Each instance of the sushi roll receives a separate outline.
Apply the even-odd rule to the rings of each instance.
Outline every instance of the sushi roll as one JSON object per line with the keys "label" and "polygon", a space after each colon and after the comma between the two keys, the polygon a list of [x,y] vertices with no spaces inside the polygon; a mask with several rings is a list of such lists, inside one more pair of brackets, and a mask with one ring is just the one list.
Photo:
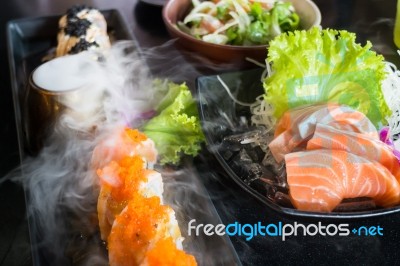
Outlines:
{"label": "sushi roll", "polygon": [[159,265],[157,258],[165,256],[171,258],[169,262],[165,261],[162,265],[197,265],[194,257],[184,252],[182,243],[183,239],[174,210],[163,203],[163,183],[161,173],[151,169],[157,158],[157,152],[152,141],[139,131],[128,128],[118,128],[113,134],[101,142],[94,150],[92,158],[92,167],[97,167],[97,174],[99,178],[100,190],[97,207],[101,238],[107,243],[110,265],[120,266],[125,265]]}
{"label": "sushi roll", "polygon": [[99,143],[93,151],[92,160],[92,167],[95,169],[101,168],[113,160],[117,161],[127,156],[139,155],[146,163],[146,167],[151,169],[157,160],[158,153],[155,147],[155,143],[144,134],[135,129],[133,129],[126,127],[119,127],[114,130]]}
{"label": "sushi roll", "polygon": [[106,241],[116,216],[120,214],[130,200],[134,200],[139,195],[143,197],[158,197],[162,203],[163,201],[162,195],[163,191],[163,182],[160,174],[153,170],[146,169],[144,160],[139,156],[128,156],[117,162],[113,161],[111,162],[103,168],[97,171],[101,184],[97,207],[101,237],[105,241]]}
{"label": "sushi roll", "polygon": [[92,165],[93,169],[97,169],[97,174],[100,181],[100,190],[97,207],[101,237],[106,242],[115,218],[132,198],[134,194],[139,192],[143,196],[148,197],[155,196],[159,197],[162,203],[163,184],[161,174],[151,169],[157,158],[157,153],[154,142],[142,133],[137,130],[131,129],[127,127],[119,127],[97,145],[93,152],[92,159]]}
{"label": "sushi roll", "polygon": [[[162,205],[158,197],[151,197],[149,198],[138,196],[127,205],[120,215],[117,216],[108,239],[109,261],[110,265],[122,266],[125,265],[142,265],[146,261],[146,257],[149,257],[150,261],[154,261],[152,254],[159,249],[158,257],[162,258],[171,251],[166,250],[160,250],[159,243],[163,246],[163,241],[170,241],[169,245],[172,250],[182,250],[182,239],[178,224],[175,218],[174,212],[168,205]],[[146,264],[149,265],[148,259]]]}
{"label": "sushi roll", "polygon": [[106,50],[111,46],[109,37],[107,33],[107,24],[103,15],[96,9],[87,7],[83,5],[84,6],[75,6],[69,9],[66,14],[61,17],[59,21],[59,32],[57,38],[58,44],[56,50],[56,57],[63,56],[69,54],[74,54],[88,50]]}
{"label": "sushi roll", "polygon": [[[144,266],[154,266],[165,265],[184,266],[188,266],[197,265],[195,258],[191,255],[186,253],[182,250],[177,248],[173,243],[173,239],[169,237],[159,241],[146,253],[145,258],[142,264]],[[164,254],[161,257],[160,254]]]}

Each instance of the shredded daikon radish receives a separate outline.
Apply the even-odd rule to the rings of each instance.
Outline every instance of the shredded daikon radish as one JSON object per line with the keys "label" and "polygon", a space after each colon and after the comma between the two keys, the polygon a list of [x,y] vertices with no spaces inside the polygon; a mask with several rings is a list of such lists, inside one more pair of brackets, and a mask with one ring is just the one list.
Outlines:
{"label": "shredded daikon radish", "polygon": [[263,81],[266,77],[270,77],[272,75],[272,71],[270,63],[269,64],[268,59],[265,59],[266,64],[266,68],[265,75],[263,75],[262,79]]}
{"label": "shredded daikon radish", "polygon": [[246,57],[245,60],[250,62],[254,64],[263,68],[265,68],[264,69],[260,78],[261,83],[263,83],[266,77],[269,77],[272,73],[271,67],[266,58],[265,63],[265,64],[262,63],[258,61],[253,59],[253,58]]}
{"label": "shredded daikon radish", "polygon": [[249,26],[251,22],[250,18],[247,13],[241,5],[235,0],[232,1],[232,2],[239,16],[239,19],[243,21],[244,26],[247,27]]}
{"label": "shredded daikon radish", "polygon": [[204,28],[191,28],[190,31],[191,35],[195,36],[200,35],[204,35],[209,34],[209,31]]}
{"label": "shredded daikon radish", "polygon": [[221,111],[220,110],[220,114],[224,119],[225,117],[225,119],[231,128],[234,128],[234,126],[233,122],[229,118],[225,112]]}
{"label": "shredded daikon radish", "polygon": [[184,21],[185,24],[190,22],[195,21],[201,18],[205,18],[211,20],[209,21],[215,20],[215,16],[214,18],[212,15],[200,13],[195,13],[197,14],[192,14],[187,16]]}
{"label": "shredded daikon radish", "polygon": [[236,12],[230,11],[229,13],[236,22],[237,20],[239,31],[241,32],[245,32],[246,28],[243,22],[240,18],[240,17]]}
{"label": "shredded daikon radish", "polygon": [[266,65],[252,58],[246,57],[245,60],[250,62],[265,69],[266,67]]}
{"label": "shredded daikon radish", "polygon": [[234,20],[231,22],[226,24],[222,27],[218,29],[213,33],[218,34],[225,31],[229,28],[233,26],[238,25],[239,22],[235,20]]}
{"label": "shredded daikon radish", "polygon": [[227,92],[230,98],[236,103],[240,105],[249,107],[252,106],[253,103],[248,103],[242,102],[236,99],[232,94],[229,88],[226,84],[220,77],[221,76],[217,75],[217,78],[223,87]]}
{"label": "shredded daikon radish", "polygon": [[267,131],[273,130],[274,126],[275,126],[276,120],[273,114],[273,107],[265,101],[264,96],[265,95],[261,95],[257,97],[255,103],[245,103],[236,99],[231,93],[229,88],[223,80],[222,80],[218,74],[217,78],[227,92],[230,98],[237,104],[244,106],[249,107],[252,115],[251,118],[251,124],[258,126],[264,126]]}
{"label": "shredded daikon radish", "polygon": [[256,102],[252,104],[250,108],[251,110],[252,115],[251,120],[252,124],[258,126],[263,126],[265,127],[267,131],[273,130],[274,127],[276,123],[276,119],[273,115],[273,107],[265,101],[264,96],[265,95],[261,95],[256,98]]}
{"label": "shredded daikon radish", "polygon": [[[201,2],[200,4],[193,8],[189,14],[189,16],[193,14],[198,14],[198,13],[206,10],[209,9],[208,13],[216,12],[216,5],[212,2],[207,1],[205,2]],[[211,11],[213,12],[210,12]]]}
{"label": "shredded daikon radish", "polygon": [[392,138],[396,135],[400,134],[400,99],[399,95],[400,91],[400,72],[394,64],[386,61],[385,69],[387,73],[386,79],[381,83],[382,91],[388,106],[392,112],[391,116],[387,118],[389,129],[389,133]]}

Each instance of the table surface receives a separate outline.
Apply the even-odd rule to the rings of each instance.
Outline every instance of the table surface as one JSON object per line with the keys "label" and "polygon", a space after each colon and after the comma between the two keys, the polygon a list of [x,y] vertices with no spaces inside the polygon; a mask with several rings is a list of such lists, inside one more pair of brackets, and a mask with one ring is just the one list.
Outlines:
{"label": "table surface", "polygon": [[[0,93],[0,112],[3,116],[0,131],[0,176],[4,176],[18,165],[19,157],[8,62],[6,43],[6,25],[8,21],[19,18],[61,14],[74,4],[86,4],[101,9],[118,9],[141,47],[147,52],[160,52],[170,39],[161,19],[161,7],[134,0],[120,0],[116,1],[102,0],[84,1],[14,0],[4,2],[0,12],[0,54],[1,58]],[[301,237],[284,242],[267,240],[260,237],[248,242],[238,238],[231,239],[243,264],[248,265],[283,264],[291,263],[308,265],[349,263],[356,264],[393,264],[399,261],[400,257],[398,250],[400,237],[399,230],[396,230],[398,215],[381,217],[351,221],[355,225],[379,225],[386,229],[384,236],[374,237],[343,238]],[[395,0],[315,0],[322,13],[322,27],[326,27],[350,30],[356,32],[360,42],[371,41],[374,45],[374,49],[383,54],[387,59],[398,63],[396,51],[392,41],[392,35],[396,5]],[[22,189],[16,184],[6,181],[0,187],[0,265],[32,265],[27,221],[26,219],[24,195]],[[241,190],[235,183],[223,176],[207,184],[223,223],[238,221],[242,223],[255,223],[259,221],[278,222],[294,222],[288,218],[267,210],[263,205]],[[161,61],[169,58],[157,58],[149,64],[159,71],[162,67]],[[206,165],[210,155],[205,152],[204,156],[200,156],[197,161]],[[224,190],[224,194],[213,197],[214,192]]]}

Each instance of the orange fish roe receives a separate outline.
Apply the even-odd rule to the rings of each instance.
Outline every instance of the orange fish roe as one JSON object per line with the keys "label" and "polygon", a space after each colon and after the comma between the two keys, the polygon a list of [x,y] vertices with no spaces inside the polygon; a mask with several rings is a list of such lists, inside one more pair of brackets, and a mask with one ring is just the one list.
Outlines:
{"label": "orange fish roe", "polygon": [[[118,185],[114,186],[111,186],[111,194],[114,200],[119,201],[124,201],[129,200],[134,192],[138,190],[141,182],[146,181],[144,160],[139,156],[135,156],[131,157],[127,156],[117,162],[113,161],[103,168],[98,170],[97,173],[101,180],[112,179],[118,180]],[[104,186],[110,186],[107,182]]]}
{"label": "orange fish roe", "polygon": [[[147,168],[147,163],[155,163],[157,158],[157,152],[153,141],[137,130],[128,128],[119,128],[112,136],[102,142],[95,148],[92,158],[92,167],[98,168],[97,173],[99,177],[101,187],[97,207],[101,238],[108,243],[109,262],[111,266],[142,265],[148,252],[147,264],[154,265],[197,265],[194,257],[176,248],[174,240],[181,245],[181,234],[173,211],[169,206],[161,205],[163,188],[161,174],[153,170]],[[165,255],[168,260],[161,263],[157,257]],[[159,241],[164,238],[168,239]]]}
{"label": "orange fish roe", "polygon": [[177,249],[171,237],[168,237],[157,242],[153,248],[147,252],[146,257],[145,265],[152,266],[192,266],[197,265],[195,258],[191,255],[186,253],[182,250]]}
{"label": "orange fish roe", "polygon": [[149,161],[154,163],[157,159],[157,153],[154,142],[148,138],[145,134],[135,129],[126,128],[121,136],[121,138],[124,144],[124,147],[120,147],[121,152],[124,152],[131,156],[133,152],[139,154],[145,158]]}
{"label": "orange fish roe", "polygon": [[110,185],[110,182],[102,182],[104,183],[100,191],[100,194],[98,200],[98,212],[100,227],[103,240],[108,236],[114,217],[120,213],[123,210],[130,200],[132,200],[139,189],[141,183],[146,181],[144,162],[140,156],[134,156],[132,157],[125,157],[118,162],[113,161],[103,168],[98,170],[97,173],[101,180],[106,180],[115,179],[114,185]]}
{"label": "orange fish roe", "polygon": [[108,137],[104,140],[94,149],[92,159],[92,166],[94,169],[103,167],[111,161],[116,160],[121,160],[123,157],[128,156],[140,155],[147,161],[153,163],[157,160],[157,152],[155,148],[154,142],[145,135],[136,129],[132,129],[125,127],[123,128],[118,128],[112,135]]}
{"label": "orange fish roe", "polygon": [[167,232],[166,225],[169,218],[169,213],[171,209],[167,206],[160,204],[160,199],[157,197],[146,198],[140,195],[136,195],[134,200],[130,201],[125,209],[116,218],[108,238],[109,261],[111,265],[116,265],[120,266],[129,265],[129,266],[138,265],[142,262],[150,244],[165,236]]}
{"label": "orange fish roe", "polygon": [[130,140],[136,143],[143,141],[147,139],[147,136],[143,133],[137,130],[138,129],[133,129],[126,127],[125,126],[124,135],[128,137],[129,137]]}

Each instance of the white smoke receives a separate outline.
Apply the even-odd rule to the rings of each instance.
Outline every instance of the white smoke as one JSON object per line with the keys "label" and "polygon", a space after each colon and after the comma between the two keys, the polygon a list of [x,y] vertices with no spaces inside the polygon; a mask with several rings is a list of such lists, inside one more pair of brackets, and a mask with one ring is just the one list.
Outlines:
{"label": "white smoke", "polygon": [[[133,42],[123,41],[114,44],[110,50],[103,54],[97,54],[86,52],[66,58],[54,59],[59,61],[44,69],[42,74],[35,78],[41,87],[48,87],[62,92],[58,100],[65,108],[37,156],[26,158],[20,168],[7,177],[22,184],[26,192],[27,198],[28,217],[31,223],[31,234],[34,254],[39,254],[40,258],[33,258],[46,261],[51,265],[108,265],[106,248],[99,235],[96,208],[99,185],[97,176],[90,164],[93,149],[116,129],[125,126],[140,128],[146,120],[154,114],[154,109],[165,94],[167,86],[154,86],[154,79],[150,71],[162,73],[167,77],[178,82],[193,80],[199,75],[199,71],[185,63],[186,59],[172,48],[172,43],[168,43],[164,46],[145,51],[139,56]],[[165,177],[166,202],[175,209],[182,232],[185,236],[185,225],[191,218],[199,216],[216,223],[216,211],[210,212],[211,205],[207,204],[208,195],[198,181],[193,169],[184,170],[167,172],[163,169],[159,169]],[[220,255],[225,249],[226,239],[217,239],[214,245],[207,244],[206,239],[197,238],[185,240],[184,245],[187,250],[196,255],[199,264],[212,265],[231,260],[229,252],[226,257]],[[73,66],[62,63],[71,59],[75,60]],[[158,67],[150,69],[147,65],[148,60]],[[22,175],[16,174],[21,169]],[[202,210],[198,207],[201,202]],[[154,64],[155,60],[161,64]]]}

